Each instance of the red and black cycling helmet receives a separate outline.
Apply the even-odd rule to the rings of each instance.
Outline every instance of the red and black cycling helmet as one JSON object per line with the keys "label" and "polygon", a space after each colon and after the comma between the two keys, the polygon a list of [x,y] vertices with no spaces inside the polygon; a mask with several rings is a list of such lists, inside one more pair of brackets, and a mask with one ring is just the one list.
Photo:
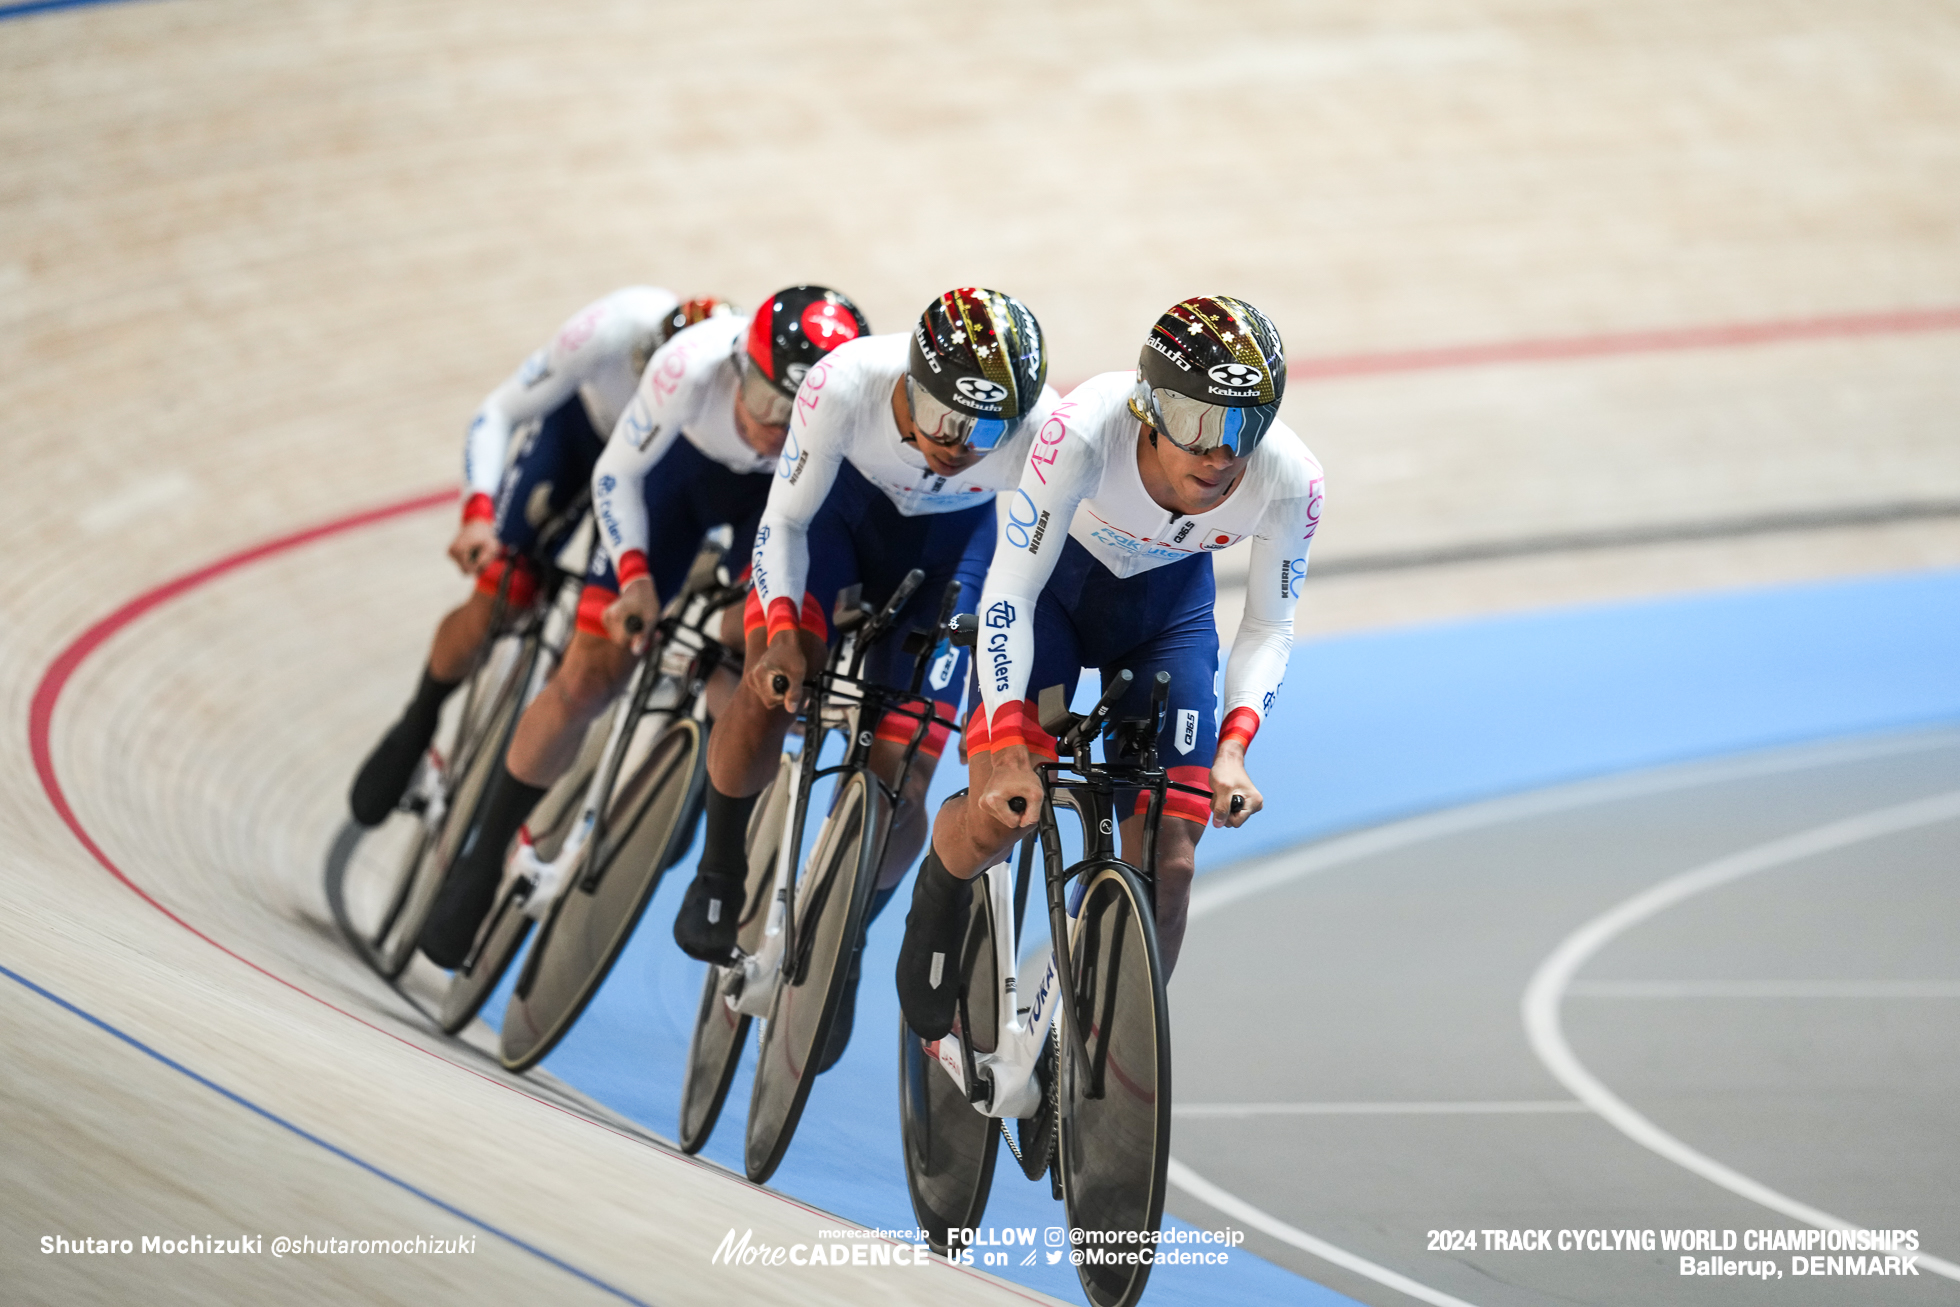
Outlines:
{"label": "red and black cycling helmet", "polygon": [[1161,315],[1141,351],[1137,392],[1130,405],[1138,418],[1186,452],[1202,453],[1224,444],[1239,458],[1251,454],[1275,421],[1287,380],[1284,347],[1275,325],[1253,305],[1225,295],[1185,299]]}
{"label": "red and black cycling helmet", "polygon": [[822,286],[806,285],[789,287],[774,294],[755,311],[742,353],[742,402],[752,416],[769,426],[788,423],[796,391],[809,367],[838,346],[870,332],[869,324],[851,300],[837,292]]}
{"label": "red and black cycling helmet", "polygon": [[915,423],[926,438],[942,445],[969,445],[980,451],[990,450],[1012,434],[1035,406],[1045,383],[1047,360],[1040,326],[1031,311],[1017,298],[984,288],[966,287],[947,291],[935,299],[922,314],[913,333],[906,377],[907,395]]}

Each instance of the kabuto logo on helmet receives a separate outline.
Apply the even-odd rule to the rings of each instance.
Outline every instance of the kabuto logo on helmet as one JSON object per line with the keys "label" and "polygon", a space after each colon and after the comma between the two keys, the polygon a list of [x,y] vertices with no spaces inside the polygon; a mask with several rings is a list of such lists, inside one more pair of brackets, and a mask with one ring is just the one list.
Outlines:
{"label": "kabuto logo on helmet", "polygon": [[983,377],[961,376],[955,382],[955,387],[961,396],[978,405],[997,407],[1008,397],[1009,390],[1004,386]]}
{"label": "kabuto logo on helmet", "polygon": [[785,377],[792,387],[799,386],[809,370],[809,365],[799,362],[788,365],[785,371]]}
{"label": "kabuto logo on helmet", "polygon": [[1236,362],[1218,364],[1208,370],[1207,375],[1214,382],[1222,386],[1244,389],[1258,386],[1264,380],[1264,374],[1259,368]]}

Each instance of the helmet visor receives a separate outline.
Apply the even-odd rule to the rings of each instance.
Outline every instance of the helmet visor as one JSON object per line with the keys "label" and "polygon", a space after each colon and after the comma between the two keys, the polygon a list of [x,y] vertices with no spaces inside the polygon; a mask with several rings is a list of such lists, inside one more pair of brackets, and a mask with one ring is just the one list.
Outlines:
{"label": "helmet visor", "polygon": [[740,357],[741,374],[739,396],[740,402],[753,419],[766,426],[785,426],[789,422],[793,409],[793,396],[785,394],[768,378],[745,352]]}
{"label": "helmet visor", "polygon": [[1201,454],[1224,445],[1236,457],[1243,457],[1254,449],[1276,417],[1277,404],[1246,407],[1232,407],[1205,402],[1166,388],[1145,389],[1145,419],[1170,442],[1186,452]]}
{"label": "helmet visor", "polygon": [[982,418],[956,411],[935,397],[908,372],[905,377],[906,393],[915,426],[923,437],[934,444],[946,447],[969,446],[980,452],[991,451],[1019,427],[1020,419]]}

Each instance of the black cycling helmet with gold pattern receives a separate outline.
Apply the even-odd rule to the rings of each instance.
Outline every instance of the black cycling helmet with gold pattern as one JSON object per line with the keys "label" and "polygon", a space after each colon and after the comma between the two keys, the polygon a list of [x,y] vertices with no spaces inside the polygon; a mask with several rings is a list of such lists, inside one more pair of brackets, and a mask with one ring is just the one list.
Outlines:
{"label": "black cycling helmet with gold pattern", "polygon": [[927,306],[914,328],[905,384],[914,422],[925,438],[937,444],[989,451],[1013,434],[1037,404],[1045,383],[1047,359],[1040,326],[1028,307],[1014,297],[984,288],[966,287],[946,291]]}
{"label": "black cycling helmet with gold pattern", "polygon": [[1185,451],[1199,454],[1224,445],[1240,458],[1250,454],[1273,424],[1284,392],[1286,368],[1283,343],[1274,324],[1254,306],[1226,295],[1186,298],[1164,313],[1154,326],[1140,355],[1137,392],[1130,405],[1137,417]]}

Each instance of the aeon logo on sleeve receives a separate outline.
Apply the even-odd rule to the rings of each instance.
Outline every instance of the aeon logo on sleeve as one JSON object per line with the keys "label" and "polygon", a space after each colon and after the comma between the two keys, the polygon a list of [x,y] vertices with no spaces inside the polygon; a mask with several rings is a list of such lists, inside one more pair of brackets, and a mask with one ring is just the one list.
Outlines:
{"label": "aeon logo on sleeve", "polygon": [[975,404],[992,407],[1000,405],[1008,396],[1008,388],[982,377],[964,376],[955,380],[955,389],[961,396]]}

